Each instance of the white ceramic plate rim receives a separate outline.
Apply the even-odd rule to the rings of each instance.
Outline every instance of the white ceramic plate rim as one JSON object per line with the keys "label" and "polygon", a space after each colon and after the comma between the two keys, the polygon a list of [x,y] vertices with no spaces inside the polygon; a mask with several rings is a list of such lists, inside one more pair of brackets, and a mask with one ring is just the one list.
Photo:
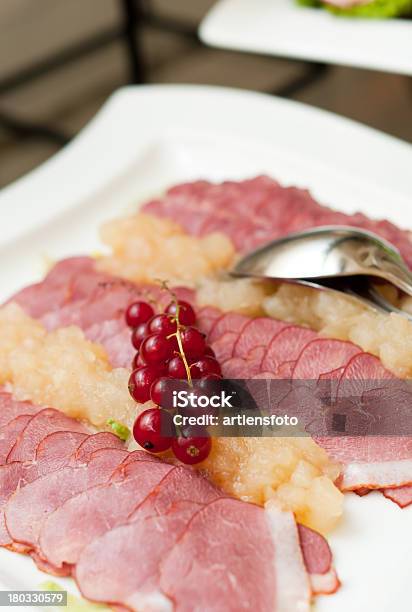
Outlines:
{"label": "white ceramic plate rim", "polygon": [[207,15],[200,26],[200,36],[205,43],[213,46],[244,51],[365,68],[410,75],[412,74],[412,19],[361,19],[338,17],[320,9],[299,6],[292,0],[219,0]]}

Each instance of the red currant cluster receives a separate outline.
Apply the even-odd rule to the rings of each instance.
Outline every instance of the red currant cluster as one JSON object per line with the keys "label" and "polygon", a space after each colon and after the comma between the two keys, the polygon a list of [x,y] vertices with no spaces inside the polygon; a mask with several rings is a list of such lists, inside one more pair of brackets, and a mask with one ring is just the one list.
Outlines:
{"label": "red currant cluster", "polygon": [[207,430],[200,426],[182,428],[179,432],[175,429],[171,412],[160,407],[165,396],[165,390],[173,379],[185,380],[191,385],[193,379],[204,381],[221,378],[221,370],[213,351],[206,343],[204,335],[195,327],[196,315],[190,304],[184,301],[174,299],[167,307],[163,313],[156,314],[150,304],[142,301],[131,303],[126,312],[126,322],[132,329],[132,342],[137,352],[133,361],[133,371],[129,380],[129,391],[134,400],[140,404],[151,400],[159,407],[143,411],[136,420],[133,430],[134,439],[145,449],[154,453],[162,452],[171,448],[176,457],[185,464],[193,464],[201,462],[210,454],[211,440]]}

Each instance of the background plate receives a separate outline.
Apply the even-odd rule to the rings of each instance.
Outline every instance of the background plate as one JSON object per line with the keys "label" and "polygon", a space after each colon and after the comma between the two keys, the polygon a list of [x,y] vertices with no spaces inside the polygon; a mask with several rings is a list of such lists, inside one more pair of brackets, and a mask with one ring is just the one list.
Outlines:
{"label": "background plate", "polygon": [[294,0],[220,0],[201,23],[200,34],[203,41],[213,46],[272,55],[373,69],[403,74],[412,75],[412,19],[391,19],[383,20],[344,18],[332,15],[326,11],[297,5]]}
{"label": "background plate", "polygon": [[[412,226],[412,146],[352,122],[303,105],[262,95],[218,88],[173,86],[123,88],[112,97],[97,116],[73,143],[37,170],[0,192],[0,259],[2,263],[0,297],[4,299],[17,288],[40,277],[45,271],[45,259],[92,251],[99,247],[97,228],[101,220],[133,210],[138,203],[176,182],[199,178],[220,179],[248,177],[266,172],[282,182],[307,187],[323,202],[349,212],[360,210],[372,216],[384,216],[403,226]],[[362,498],[347,494],[344,519],[330,539],[343,587],[336,595],[317,599],[316,611],[321,612],[406,612],[410,610],[411,592],[410,569],[406,559],[412,558],[412,508],[402,510],[378,494]],[[0,588],[35,588],[48,577],[37,571],[30,559],[0,549]],[[57,580],[73,589],[71,581]]]}

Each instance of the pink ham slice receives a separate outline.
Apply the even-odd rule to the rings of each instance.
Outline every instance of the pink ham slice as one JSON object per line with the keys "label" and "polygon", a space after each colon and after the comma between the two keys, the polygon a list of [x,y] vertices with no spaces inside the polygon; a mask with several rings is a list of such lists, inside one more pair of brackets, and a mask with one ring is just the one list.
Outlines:
{"label": "pink ham slice", "polygon": [[318,338],[308,343],[303,349],[300,354],[293,369],[292,378],[296,380],[303,379],[308,379],[317,380],[320,376],[342,367],[346,365],[353,356],[361,353],[361,349],[357,346],[349,342],[324,338]]}
{"label": "pink ham slice", "polygon": [[[59,431],[47,435],[41,441],[36,450],[36,455],[34,461],[20,462],[13,462],[0,467],[0,546],[10,546],[13,542],[5,526],[4,515],[4,508],[9,498],[17,489],[21,489],[27,484],[34,481],[41,476],[45,475],[70,463],[74,465],[85,465],[99,449],[108,448],[123,449],[124,445],[116,436],[107,432],[102,432],[89,436],[76,432]],[[130,456],[123,450],[124,456]]]}
{"label": "pink ham slice", "polygon": [[67,500],[87,489],[107,481],[118,465],[123,461],[125,456],[124,451],[116,449],[102,449],[95,452],[89,462],[77,467],[67,466],[39,478],[29,483],[23,488],[15,491],[6,504],[4,513],[6,526],[12,540],[24,546],[18,546],[19,550],[29,551],[36,547],[41,528],[47,516]]}
{"label": "pink ham slice", "polygon": [[[233,357],[247,358],[251,350],[257,347],[267,346],[271,339],[275,338],[287,325],[286,323],[272,319],[271,318],[261,318],[251,319],[243,328],[241,333],[233,349]],[[271,370],[271,368],[266,368],[264,369]]]}
{"label": "pink ham slice", "polygon": [[5,464],[12,448],[20,434],[26,426],[28,422],[32,418],[31,415],[24,415],[24,414],[17,417],[2,427],[0,429],[0,465]]}
{"label": "pink ham slice", "polygon": [[147,203],[142,210],[156,216],[170,218],[182,225],[188,232],[197,235],[204,235],[213,231],[220,231],[228,236],[233,242],[238,251],[246,252],[269,241],[294,231],[298,231],[316,226],[336,224],[360,227],[374,232],[397,246],[409,266],[412,266],[412,247],[408,232],[400,229],[387,221],[372,220],[361,214],[348,215],[334,211],[321,205],[312,198],[308,191],[292,187],[284,187],[265,175],[235,183],[228,181],[218,184],[202,182],[201,190],[197,187],[197,183],[183,185],[168,190],[164,197]]}
{"label": "pink ham slice", "polygon": [[323,447],[332,459],[343,463],[343,471],[339,485],[342,490],[353,490],[366,488],[373,489],[400,487],[412,482],[412,438],[408,437],[384,436],[348,436],[346,437],[316,438],[317,443]]}
{"label": "pink ham slice", "polygon": [[227,331],[212,344],[213,351],[214,351],[217,359],[221,364],[228,359],[232,358],[233,350],[234,345],[238,339],[239,335],[235,332]]}
{"label": "pink ham slice", "polygon": [[198,309],[196,313],[196,325],[204,334],[208,335],[215,322],[217,318],[221,316],[221,312],[217,309],[211,306],[205,306]]}
{"label": "pink ham slice", "polygon": [[0,391],[0,427],[2,427],[17,417],[24,415],[33,415],[41,410],[43,407],[36,406],[30,402],[26,401],[16,401],[11,394],[5,391]]}
{"label": "pink ham slice", "polygon": [[[169,473],[147,499],[136,510],[129,519],[129,523],[118,527],[93,540],[82,552],[75,568],[75,578],[83,595],[92,600],[123,605],[139,610],[153,604],[157,611],[158,597],[159,566],[166,554],[186,528],[188,522],[195,512],[208,503],[222,496],[221,492],[195,471],[180,466]],[[145,551],[144,563],[142,563],[142,551]],[[139,572],[129,570],[139,566]],[[156,593],[154,601],[152,595],[154,588]]]}
{"label": "pink ham slice", "polygon": [[263,370],[276,372],[279,367],[284,363],[296,360],[304,347],[318,336],[316,332],[299,326],[287,326],[274,336],[268,345],[266,352],[263,358],[261,366]]}
{"label": "pink ham slice", "polygon": [[76,563],[81,552],[86,545],[97,537],[116,526],[126,522],[128,517],[162,480],[175,467],[163,462],[137,460],[129,463],[117,477],[113,477],[111,482],[89,489],[67,501],[53,512],[45,522],[42,528],[39,540],[41,555],[47,562],[56,568],[68,566],[68,574],[70,570],[70,566]]}
{"label": "pink ham slice", "polygon": [[[264,509],[247,503],[231,499],[220,499],[209,504],[194,515],[182,536],[161,564],[160,589],[151,593],[153,599],[162,593],[167,597],[170,607],[179,612],[191,612],[195,609],[219,612],[234,612],[240,610],[258,610],[262,612],[290,612],[296,610],[305,611],[310,609],[310,590],[301,552],[296,524],[291,513],[284,513],[273,508]],[[137,593],[131,600],[134,610],[138,610],[139,598]],[[222,552],[222,540],[226,544]]]}
{"label": "pink ham slice", "polygon": [[233,332],[239,335],[243,329],[250,321],[249,317],[236,313],[225,313],[215,320],[214,324],[211,328],[208,335],[208,341],[212,344],[227,332]]}
{"label": "pink ham slice", "polygon": [[402,486],[404,487],[382,489],[382,492],[384,496],[397,504],[401,508],[407,507],[412,504],[412,485]]}
{"label": "pink ham slice", "polygon": [[20,461],[30,461],[34,458],[36,449],[40,441],[49,433],[57,431],[72,431],[82,433],[90,433],[90,429],[78,421],[66,416],[62,413],[51,408],[45,408],[33,416],[22,431],[16,441],[7,458],[7,462]]}
{"label": "pink ham slice", "polygon": [[96,323],[85,330],[86,337],[91,341],[103,345],[106,351],[112,367],[119,367],[130,368],[132,360],[136,352],[131,343],[131,330],[126,326],[123,317],[120,319],[104,321],[100,323]]}
{"label": "pink ham slice", "polygon": [[305,526],[298,524],[299,539],[304,561],[309,577],[313,594],[328,594],[336,592],[340,585],[340,583],[332,564],[332,554],[329,546],[327,542],[321,535]]}

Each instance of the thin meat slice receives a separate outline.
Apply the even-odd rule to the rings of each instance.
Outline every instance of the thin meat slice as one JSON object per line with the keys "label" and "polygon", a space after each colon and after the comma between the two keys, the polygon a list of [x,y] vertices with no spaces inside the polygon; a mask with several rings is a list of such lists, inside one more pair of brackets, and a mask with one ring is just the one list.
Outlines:
{"label": "thin meat slice", "polygon": [[[309,611],[311,593],[302,557],[296,523],[292,514],[282,512],[273,507],[264,508],[232,499],[220,499],[211,503],[194,515],[182,536],[161,564],[160,587],[177,612],[191,612],[195,610],[207,610],[211,612],[236,612],[240,610],[258,610],[262,612],[275,612]],[[138,609],[138,598],[133,609]]]}
{"label": "thin meat slice", "polygon": [[125,522],[129,516],[174,467],[163,462],[140,461],[129,462],[121,474],[122,478],[118,478],[106,484],[91,488],[68,500],[51,514],[45,522],[42,528],[39,540],[39,547],[43,558],[54,567],[60,568],[75,564],[83,548],[94,539],[109,530]]}
{"label": "thin meat slice", "polygon": [[252,378],[260,372],[260,365],[239,357],[232,357],[221,363],[222,374],[225,378],[236,379],[245,379]]}
{"label": "thin meat slice", "polygon": [[123,367],[130,368],[135,351],[131,342],[131,330],[125,324],[123,316],[121,319],[111,320],[107,320],[93,325],[85,330],[85,335],[89,341],[101,344],[106,350],[110,363],[113,368]]}
{"label": "thin meat slice", "polygon": [[34,461],[12,462],[0,467],[0,546],[11,546],[12,541],[4,523],[4,508],[9,498],[17,489],[21,489],[27,484],[34,481],[38,478],[70,464],[74,466],[79,465],[85,465],[100,449],[113,448],[122,453],[123,460],[134,454],[124,450],[124,444],[115,436],[108,432],[100,432],[91,436],[77,432],[58,431],[44,437],[37,447]]}
{"label": "thin meat slice", "polygon": [[19,550],[28,551],[36,547],[41,528],[47,516],[67,500],[89,488],[108,481],[112,473],[124,458],[124,452],[116,449],[104,449],[95,452],[89,463],[76,467],[68,466],[36,479],[14,493],[7,502],[4,513],[6,526],[12,540],[25,546],[18,546]]}
{"label": "thin meat slice", "polygon": [[262,361],[262,370],[272,371],[276,372],[279,367],[285,362],[296,360],[303,349],[308,343],[318,337],[315,331],[299,326],[288,326],[284,329],[281,329],[273,338],[268,345],[266,353]]}
{"label": "thin meat slice", "polygon": [[33,462],[37,470],[38,476],[51,472],[62,467],[64,467],[85,439],[91,437],[84,433],[67,431],[58,431],[47,435],[41,440],[36,449],[35,458]]}
{"label": "thin meat slice", "polygon": [[340,583],[332,564],[332,554],[329,546],[326,540],[320,534],[305,526],[298,524],[299,539],[305,565],[310,581],[313,595],[322,594],[328,594],[336,592],[340,585]]}
{"label": "thin meat slice", "polygon": [[217,318],[208,335],[208,341],[213,344],[217,340],[224,334],[228,332],[233,332],[240,334],[245,326],[250,322],[250,318],[237,313],[226,313]]}
{"label": "thin meat slice", "polygon": [[87,463],[95,452],[104,449],[113,448],[111,449],[125,450],[125,443],[115,435],[109,432],[97,432],[97,433],[87,436],[78,447],[74,455],[73,460],[78,463]]}
{"label": "thin meat slice", "polygon": [[208,335],[215,322],[217,318],[221,316],[221,312],[217,309],[211,306],[206,306],[201,308],[196,311],[196,324],[202,333]]}
{"label": "thin meat slice", "polygon": [[[199,508],[222,496],[221,492],[194,470],[178,467],[168,473],[152,493],[136,510],[129,518],[129,523],[118,527],[93,540],[82,552],[75,568],[75,577],[80,590],[84,596],[92,600],[126,606],[136,610],[150,609],[163,610],[163,605],[169,603],[159,591],[159,567],[161,562],[185,529],[190,519]],[[142,564],[142,550],[145,557]]]}
{"label": "thin meat slice", "polygon": [[[278,335],[280,331],[289,325],[286,323],[272,319],[263,317],[260,317],[255,319],[251,319],[243,328],[241,333],[233,349],[233,356],[236,357],[246,358],[252,349],[258,346],[266,346],[270,340]],[[270,370],[273,368],[264,368]]]}
{"label": "thin meat slice", "polygon": [[29,420],[32,418],[31,415],[24,415],[24,414],[17,417],[2,427],[0,429],[0,465],[5,464],[12,448],[20,434],[26,426]]}
{"label": "thin meat slice", "polygon": [[352,357],[362,352],[360,348],[352,343],[339,340],[333,340],[325,338],[317,338],[306,345],[301,352],[297,360],[291,377],[296,380],[303,379],[309,379],[316,380],[323,374],[333,371],[346,365]]}
{"label": "thin meat slice", "polygon": [[410,485],[396,488],[391,488],[383,489],[382,492],[384,496],[397,504],[401,508],[407,507],[412,504],[412,486]]}
{"label": "thin meat slice", "polygon": [[316,437],[316,442],[323,447],[332,459],[343,464],[342,474],[339,483],[341,490],[353,490],[366,488],[371,489],[377,489],[399,487],[412,483],[412,438],[395,436],[337,436],[335,437]]}
{"label": "thin meat slice", "polygon": [[44,408],[35,405],[27,401],[21,401],[15,400],[11,394],[5,391],[0,391],[0,427],[2,427],[17,417],[24,415],[33,415]]}
{"label": "thin meat slice", "polygon": [[211,345],[214,352],[218,361],[222,362],[232,357],[234,344],[237,340],[239,336],[237,332],[227,331],[215,341]]}
{"label": "thin meat slice", "polygon": [[34,458],[37,445],[47,434],[57,431],[72,431],[82,433],[90,433],[90,429],[75,419],[68,417],[62,413],[51,408],[45,408],[31,418],[17,439],[7,459],[8,462],[17,461],[30,461]]}

